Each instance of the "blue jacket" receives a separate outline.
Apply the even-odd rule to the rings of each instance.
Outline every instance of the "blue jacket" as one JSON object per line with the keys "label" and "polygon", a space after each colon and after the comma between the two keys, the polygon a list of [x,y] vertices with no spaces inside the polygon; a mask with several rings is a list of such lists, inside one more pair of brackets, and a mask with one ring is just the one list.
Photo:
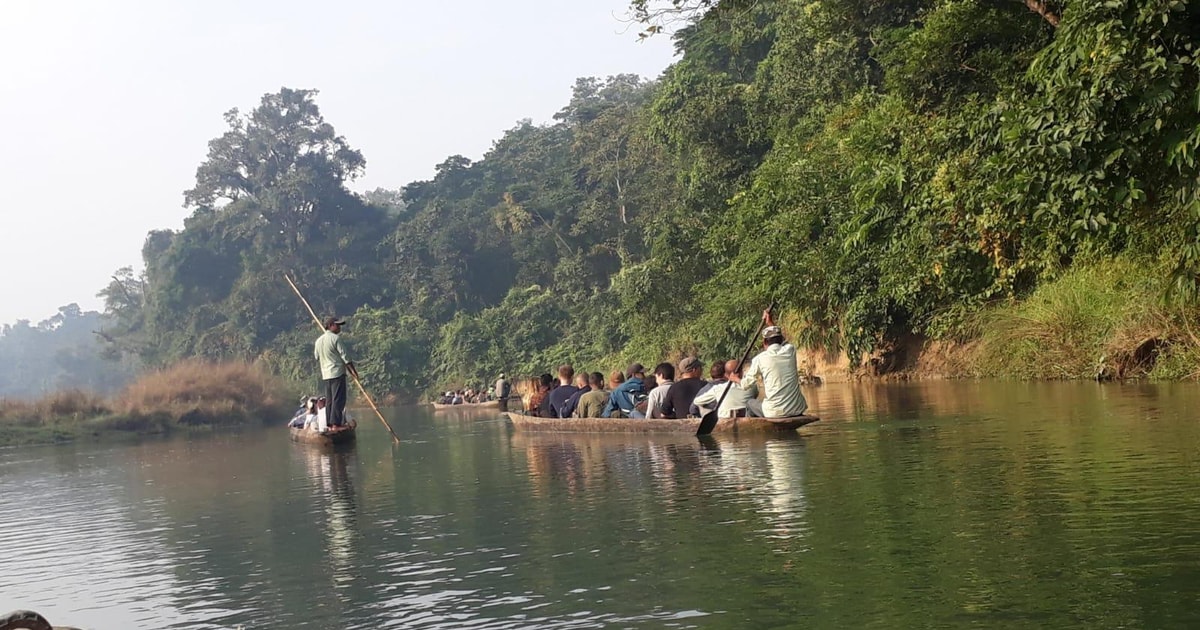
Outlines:
{"label": "blue jacket", "polygon": [[636,403],[635,396],[645,394],[644,382],[636,377],[631,377],[625,381],[610,394],[609,401],[600,415],[605,418],[611,417],[611,414],[619,409],[627,414],[633,410]]}

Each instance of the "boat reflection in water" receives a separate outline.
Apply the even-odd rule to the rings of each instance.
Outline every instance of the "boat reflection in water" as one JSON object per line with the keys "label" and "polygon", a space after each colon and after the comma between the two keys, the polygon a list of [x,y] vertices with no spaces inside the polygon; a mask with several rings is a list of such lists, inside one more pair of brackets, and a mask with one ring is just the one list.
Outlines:
{"label": "boat reflection in water", "polygon": [[[585,494],[609,494],[615,486],[623,497],[649,497],[663,512],[685,511],[683,503],[702,495],[713,496],[717,503],[743,505],[747,511],[733,518],[751,519],[762,524],[755,530],[766,539],[782,541],[803,539],[808,530],[805,479],[806,456],[804,438],[796,434],[724,436],[720,439],[628,434],[603,434],[527,433],[517,432],[511,435],[512,447],[524,454],[533,494],[541,499],[564,491],[568,499],[586,501]],[[781,544],[780,552],[799,551],[792,544]]]}
{"label": "boat reflection in water", "polygon": [[310,485],[319,501],[318,508],[324,516],[323,523],[318,519],[326,546],[326,555],[331,566],[331,579],[335,590],[350,585],[354,576],[354,543],[359,535],[357,517],[356,492],[349,468],[356,460],[354,448],[319,449],[315,448],[296,449],[305,458],[304,462]]}

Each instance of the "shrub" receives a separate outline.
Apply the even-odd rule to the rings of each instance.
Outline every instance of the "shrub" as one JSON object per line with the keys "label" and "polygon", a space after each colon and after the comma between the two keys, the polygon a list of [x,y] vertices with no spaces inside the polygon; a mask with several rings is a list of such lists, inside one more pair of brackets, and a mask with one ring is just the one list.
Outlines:
{"label": "shrub", "polygon": [[1154,373],[1159,358],[1172,357],[1160,373],[1174,378],[1196,372],[1195,358],[1200,356],[1200,341],[1188,332],[1189,320],[1197,316],[1197,307],[1163,302],[1165,273],[1143,260],[1119,258],[1096,263],[1079,263],[1054,281],[1044,283],[1024,302],[990,309],[982,315],[979,372],[984,375],[1030,378],[1115,378],[1140,377]]}
{"label": "shrub", "polygon": [[128,386],[114,401],[115,413],[138,417],[165,414],[179,421],[186,419],[188,424],[220,424],[284,412],[290,402],[282,385],[272,376],[255,365],[240,362],[214,363],[196,360],[182,362],[166,369],[146,374]]}

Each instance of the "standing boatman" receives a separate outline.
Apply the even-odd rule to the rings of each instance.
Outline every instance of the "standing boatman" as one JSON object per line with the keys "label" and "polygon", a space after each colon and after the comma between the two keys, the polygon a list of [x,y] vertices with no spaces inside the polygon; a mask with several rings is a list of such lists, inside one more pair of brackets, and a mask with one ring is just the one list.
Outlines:
{"label": "standing boatman", "polygon": [[495,394],[499,402],[499,410],[506,413],[508,409],[508,399],[511,393],[510,384],[506,379],[505,374],[501,373],[494,386]]}
{"label": "standing boatman", "polygon": [[327,410],[328,425],[332,427],[341,427],[345,425],[345,408],[347,400],[347,372],[358,378],[357,372],[347,353],[346,348],[339,335],[346,322],[341,318],[330,316],[324,320],[325,331],[314,343],[314,354],[320,365],[328,405]]}

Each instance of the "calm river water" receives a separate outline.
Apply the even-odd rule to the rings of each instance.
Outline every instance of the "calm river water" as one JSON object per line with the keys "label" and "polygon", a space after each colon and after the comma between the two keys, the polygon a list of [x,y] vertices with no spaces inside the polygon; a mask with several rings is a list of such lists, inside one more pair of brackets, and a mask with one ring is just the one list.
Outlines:
{"label": "calm river water", "polygon": [[823,421],[789,437],[721,437],[707,446],[690,437],[517,435],[491,414],[398,409],[389,414],[405,443],[393,448],[379,424],[366,416],[358,447],[334,454],[290,443],[282,429],[127,445],[83,445],[0,451],[0,611],[33,608],[57,623],[96,629],[227,628],[823,628],[889,627],[1124,628],[1200,627],[1200,387],[1192,385],[953,383],[811,387],[806,392]]}

